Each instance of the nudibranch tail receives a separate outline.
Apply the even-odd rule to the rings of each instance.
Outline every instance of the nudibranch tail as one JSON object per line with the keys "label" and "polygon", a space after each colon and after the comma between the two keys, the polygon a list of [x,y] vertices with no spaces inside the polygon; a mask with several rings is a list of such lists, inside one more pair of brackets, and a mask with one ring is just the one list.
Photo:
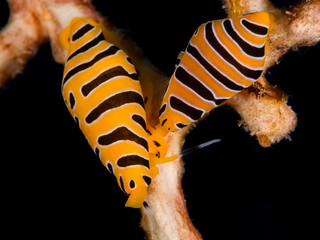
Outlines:
{"label": "nudibranch tail", "polygon": [[126,201],[125,207],[140,208],[142,207],[147,195],[147,187],[145,187],[141,186],[143,187],[138,187],[134,190],[132,192],[128,198],[127,203]]}

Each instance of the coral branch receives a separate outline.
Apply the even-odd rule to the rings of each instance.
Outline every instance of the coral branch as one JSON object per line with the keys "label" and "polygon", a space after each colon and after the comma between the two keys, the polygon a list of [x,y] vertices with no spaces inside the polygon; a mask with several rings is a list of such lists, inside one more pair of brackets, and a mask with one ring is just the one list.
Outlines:
{"label": "coral branch", "polygon": [[[267,0],[262,0],[256,1],[252,0],[244,1],[231,1],[224,1],[224,7],[230,16],[249,13],[262,10],[271,12],[275,16],[276,20],[274,28],[270,33],[270,44],[266,60],[265,70],[273,65],[278,63],[283,55],[292,49],[295,49],[301,46],[314,46],[320,39],[320,1],[305,1],[292,7],[290,10],[282,11],[273,6],[271,2]],[[297,123],[297,118],[295,114],[286,103],[286,99],[276,100],[275,98],[265,97],[257,99],[246,91],[243,91],[228,102],[242,117],[242,122],[251,133],[251,135],[257,135],[260,144],[265,147],[269,146],[285,137],[294,130]],[[265,78],[262,83],[268,89],[275,88],[269,85]]]}
{"label": "coral branch", "polygon": [[317,1],[302,1],[302,3],[294,6],[290,9],[281,14],[276,15],[277,17],[277,23],[275,26],[274,31],[271,35],[270,53],[268,55],[267,67],[270,67],[278,62],[284,54],[293,49],[303,46],[312,46],[319,42],[320,38],[320,1],[316,0]]}
{"label": "coral branch", "polygon": [[45,39],[38,24],[38,20],[31,11],[26,11],[27,5],[24,1],[9,1],[11,13],[9,22],[5,28],[1,30],[0,37],[0,87],[2,87],[6,82],[22,72],[24,66],[29,59],[36,54],[40,46],[44,43]]}
{"label": "coral branch", "polygon": [[[202,239],[200,234],[192,224],[186,207],[181,183],[181,179],[183,174],[183,165],[181,159],[175,161],[159,167],[160,173],[153,182],[148,191],[148,195],[147,200],[151,210],[142,209],[143,218],[142,219],[141,225],[145,230],[149,239],[159,240],[180,239],[186,239],[195,240]],[[182,145],[183,133],[178,134],[168,134],[167,139],[170,143],[170,150],[167,154],[171,155],[180,151]]]}
{"label": "coral branch", "polygon": [[259,96],[260,93],[256,93],[250,88],[233,97],[228,103],[231,106],[239,113],[242,118],[240,125],[244,125],[244,128],[249,131],[252,135],[256,135],[258,138],[259,144],[264,147],[268,147],[273,143],[278,142],[284,138],[289,138],[288,134],[294,130],[297,124],[297,119],[296,115],[286,103],[287,97],[281,90],[271,86],[265,81],[261,88],[264,90],[259,89],[259,91],[263,91],[262,96]]}

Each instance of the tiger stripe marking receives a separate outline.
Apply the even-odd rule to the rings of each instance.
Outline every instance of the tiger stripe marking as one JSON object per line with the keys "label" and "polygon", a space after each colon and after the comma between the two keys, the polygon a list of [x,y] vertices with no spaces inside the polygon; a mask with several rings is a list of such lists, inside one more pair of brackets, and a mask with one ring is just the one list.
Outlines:
{"label": "tiger stripe marking", "polygon": [[165,112],[166,108],[167,105],[165,104],[164,103],[159,111],[159,116],[160,116]]}
{"label": "tiger stripe marking", "polygon": [[107,164],[106,162],[107,169],[108,169],[110,173],[114,175],[113,165],[109,162]]}
{"label": "tiger stripe marking", "polygon": [[86,24],[79,29],[73,34],[72,39],[73,42],[81,38],[87,33],[94,28],[93,26],[89,24]]}
{"label": "tiger stripe marking", "polygon": [[176,71],[175,74],[176,79],[194,91],[203,98],[209,101],[214,101],[215,99],[211,91],[205,86],[197,79],[190,73],[186,70],[183,67],[179,66]]}
{"label": "tiger stripe marking", "polygon": [[242,19],[241,22],[248,30],[255,34],[259,35],[263,35],[263,36],[267,35],[268,31],[268,28],[264,26],[261,26],[253,22],[251,22],[246,19]]}
{"label": "tiger stripe marking", "polygon": [[102,41],[104,41],[104,37],[102,31],[98,34],[98,36],[94,38],[90,41],[84,45],[75,50],[72,54],[70,54],[67,60],[68,61],[69,61],[73,58],[78,55],[83,54],[87,51],[92,48],[98,44]]}
{"label": "tiger stripe marking", "polygon": [[96,120],[103,114],[108,111],[112,109],[117,108],[125,104],[137,104],[144,108],[144,104],[142,95],[139,93],[132,91],[126,91],[124,92],[118,93],[108,98],[102,102],[97,106],[86,116],[85,121],[89,124],[90,124]]}
{"label": "tiger stripe marking", "polygon": [[118,66],[107,70],[103,72],[86,84],[81,88],[81,91],[84,96],[88,96],[92,91],[100,85],[116,77],[122,76],[126,76],[134,80],[138,80],[137,74],[135,73],[129,74],[122,66]]}
{"label": "tiger stripe marking", "polygon": [[243,89],[242,87],[235,82],[212,65],[208,62],[204,56],[194,47],[190,44],[188,48],[187,49],[187,53],[188,53],[199,62],[200,65],[215,79],[227,88],[234,91],[239,91]]}
{"label": "tiger stripe marking", "polygon": [[204,111],[199,110],[185,102],[174,96],[171,96],[170,99],[170,106],[177,111],[182,113],[194,120],[196,120],[200,118],[202,116],[203,112]]}
{"label": "tiger stripe marking", "polygon": [[260,47],[261,48],[253,46],[245,40],[241,38],[241,37],[233,28],[230,20],[226,20],[223,22],[223,26],[226,32],[231,38],[234,42],[238,44],[243,51],[244,52],[248,55],[254,57],[264,57],[264,46]]}
{"label": "tiger stripe marking", "polygon": [[70,108],[73,109],[74,109],[75,103],[75,98],[73,93],[71,91],[69,95]]}
{"label": "tiger stripe marking", "polygon": [[98,143],[103,146],[107,146],[109,145],[117,142],[120,141],[128,140],[134,142],[139,145],[146,149],[147,152],[148,150],[148,143],[147,139],[143,138],[139,136],[135,133],[129,129],[123,126],[116,129],[109,133],[103,135],[98,138]]}
{"label": "tiger stripe marking", "polygon": [[137,155],[127,155],[129,156],[124,156],[118,159],[117,161],[117,165],[120,167],[127,167],[131,166],[136,165],[144,166],[149,169],[149,160]]}
{"label": "tiger stripe marking", "polygon": [[136,114],[134,114],[131,116],[133,121],[134,121],[143,128],[146,132],[148,131],[146,126],[146,122],[144,118],[140,115]]}
{"label": "tiger stripe marking", "polygon": [[121,190],[126,194],[129,195],[129,194],[126,189],[124,184],[123,177],[120,175],[119,179],[120,185]]}
{"label": "tiger stripe marking", "polygon": [[91,60],[80,65],[76,66],[73,68],[68,72],[66,74],[63,80],[63,85],[65,85],[67,81],[75,75],[82,71],[83,71],[89,68],[98,62],[106,57],[116,54],[120,49],[115,46],[110,46],[109,48],[97,53],[97,55]]}
{"label": "tiger stripe marking", "polygon": [[186,124],[178,123],[176,125],[179,129],[183,128],[187,126]]}
{"label": "tiger stripe marking", "polygon": [[189,125],[190,123],[198,121],[205,113],[220,105],[225,101],[257,81],[263,72],[266,54],[266,44],[268,44],[268,31],[273,22],[272,16],[265,12],[258,12],[252,14],[204,23],[194,33],[183,55],[180,53],[178,57],[180,61],[175,70],[171,78],[160,108],[159,115],[159,127],[163,132],[176,131]]}
{"label": "tiger stripe marking", "polygon": [[146,184],[149,185],[151,184],[152,179],[148,176],[143,176],[143,178]]}
{"label": "tiger stripe marking", "polygon": [[218,40],[215,36],[215,35],[212,28],[212,23],[210,23],[206,25],[206,37],[208,41],[214,50],[227,62],[231,65],[233,66],[241,73],[246,77],[255,79],[259,77],[261,75],[262,69],[260,70],[254,70],[242,65],[240,62],[238,62],[236,58],[230,54]]}
{"label": "tiger stripe marking", "polygon": [[168,119],[164,119],[161,123],[161,126],[165,126],[164,125]]}

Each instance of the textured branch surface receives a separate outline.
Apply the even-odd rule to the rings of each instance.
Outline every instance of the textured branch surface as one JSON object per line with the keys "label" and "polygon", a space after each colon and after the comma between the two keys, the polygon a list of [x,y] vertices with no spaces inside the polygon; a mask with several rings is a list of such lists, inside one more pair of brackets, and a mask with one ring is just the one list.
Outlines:
{"label": "textured branch surface", "polygon": [[[228,103],[231,106],[241,115],[242,119],[239,126],[244,125],[245,129],[249,131],[252,135],[256,135],[258,138],[259,144],[264,147],[268,147],[273,143],[278,142],[284,138],[289,138],[288,134],[295,129],[297,123],[297,119],[296,115],[286,103],[287,99],[286,95],[281,90],[271,86],[264,80],[262,85],[259,84],[259,88],[255,92],[254,86],[233,97]],[[261,93],[262,97],[258,97]]]}
{"label": "textured branch surface", "polygon": [[[143,209],[143,216],[141,225],[146,231],[148,239],[201,239],[201,235],[193,225],[189,217],[185,204],[181,182],[183,171],[182,162],[181,159],[167,164],[163,166],[159,166],[160,174],[159,175],[151,186],[149,191],[147,200],[153,212]],[[167,153],[172,155],[180,151],[182,144],[181,140],[184,137],[170,134],[167,138],[170,143],[170,151]]]}
{"label": "textured branch surface", "polygon": [[[276,22],[274,28],[270,33],[270,45],[266,60],[265,70],[278,63],[284,54],[293,49],[303,46],[312,46],[319,42],[320,38],[320,1],[303,1],[287,10],[281,10],[274,7],[270,1],[265,0],[253,1],[255,0],[239,1],[233,1],[224,1],[224,7],[230,16],[259,11],[267,11],[273,14],[276,18]],[[252,135],[257,135],[261,146],[267,147],[274,143],[279,141],[284,138],[288,138],[288,134],[294,130],[297,124],[297,119],[296,115],[286,103],[286,98],[271,93],[277,89],[278,93],[282,91],[267,83],[266,79],[262,78],[260,82],[263,89],[262,91],[269,92],[269,97],[263,97],[257,100],[252,94],[250,95],[246,90],[237,95],[228,102],[242,117],[243,122]]]}
{"label": "textured branch surface", "polygon": [[[130,57],[141,74],[141,82],[144,94],[151,97],[146,108],[149,121],[155,125],[157,121],[157,113],[168,78],[148,61],[144,56],[141,51],[125,32],[121,31],[115,27],[94,8],[90,1],[72,0],[40,0],[36,1],[8,0],[11,15],[8,24],[0,32],[0,87],[23,71],[24,67],[30,58],[36,54],[40,46],[49,40],[51,44],[53,57],[59,63],[63,63],[67,53],[59,45],[57,39],[59,33],[74,17],[85,16],[101,22],[106,26],[109,32],[109,41],[124,49]],[[150,186],[147,199],[152,211],[142,210],[142,226],[146,232],[149,239],[165,240],[184,239],[202,239],[200,234],[192,224],[188,214],[181,185],[183,166],[181,159],[161,166],[160,173]],[[276,18],[276,24],[270,35],[271,41],[267,58],[266,69],[279,62],[282,56],[290,50],[302,46],[311,46],[320,41],[320,1],[305,1],[285,11],[277,9],[267,0],[224,0],[223,5],[229,16],[264,10],[273,13]],[[242,116],[242,123],[250,133],[257,136],[261,146],[266,147],[287,137],[289,133],[293,131],[297,123],[296,115],[286,103],[286,94],[270,84],[262,77],[260,83],[238,94],[227,102]],[[167,136],[169,148],[168,155],[180,152],[187,130],[185,132],[173,133]]]}

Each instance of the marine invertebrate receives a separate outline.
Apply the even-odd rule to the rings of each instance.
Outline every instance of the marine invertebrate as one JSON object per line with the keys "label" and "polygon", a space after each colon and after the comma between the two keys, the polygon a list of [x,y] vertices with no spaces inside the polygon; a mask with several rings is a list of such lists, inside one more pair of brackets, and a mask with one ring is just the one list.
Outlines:
{"label": "marine invertebrate", "polygon": [[[58,34],[74,16],[86,16],[101,22],[107,27],[109,41],[118,45],[126,51],[141,74],[142,89],[149,98],[146,110],[151,123],[156,124],[157,118],[157,112],[151,110],[160,108],[161,100],[168,78],[149,62],[142,54],[141,50],[130,40],[126,34],[113,26],[100,14],[96,11],[92,4],[86,1],[9,1],[11,12],[11,18],[8,24],[1,32],[0,45],[1,49],[0,54],[0,79],[1,84],[7,82],[22,71],[27,61],[38,51],[39,47],[49,39],[52,46],[54,58],[61,63],[65,60],[66,53],[58,43]],[[271,42],[266,63],[266,69],[280,61],[281,56],[296,47],[313,45],[319,41],[319,1],[313,1],[303,2],[286,11],[282,11],[272,5],[270,1],[259,1],[241,1],[225,1],[224,5],[229,16],[258,11],[272,12],[276,17],[276,24],[271,34]],[[201,239],[200,235],[189,219],[181,187],[182,162],[176,161],[160,167],[160,174],[151,186],[148,198],[154,214],[143,212],[143,225],[151,239]],[[259,97],[253,92],[244,91],[238,94],[227,103],[237,110],[244,120],[248,130],[257,135],[261,144],[267,146],[288,135],[294,128],[296,124],[295,113],[287,106],[285,94],[261,79],[258,93],[266,92]],[[179,152],[187,130],[178,134],[169,134],[166,140],[170,143],[169,154]],[[19,35],[20,42],[15,41]],[[279,113],[277,115],[269,113]]]}
{"label": "marine invertebrate", "polygon": [[119,185],[123,192],[129,196],[126,206],[141,208],[147,194],[147,188],[156,174],[154,169],[150,168],[153,158],[149,159],[149,153],[156,155],[151,149],[153,142],[148,140],[148,133],[151,134],[146,125],[146,116],[144,108],[144,100],[136,71],[129,57],[120,49],[104,40],[104,27],[91,19],[83,18],[74,18],[60,35],[60,41],[68,52],[68,57],[66,61],[62,86],[63,97],[70,112],[82,130],[92,148],[105,166],[117,179]]}
{"label": "marine invertebrate", "polygon": [[162,103],[159,116],[160,120],[159,128],[161,128],[165,131],[175,132],[182,128],[186,127],[191,123],[198,121],[204,114],[219,106],[236,94],[255,83],[261,75],[264,69],[265,55],[267,55],[267,50],[265,46],[268,45],[268,29],[272,27],[272,16],[265,12],[259,12],[243,16],[209,22],[201,25],[193,35],[184,54],[171,78]]}

